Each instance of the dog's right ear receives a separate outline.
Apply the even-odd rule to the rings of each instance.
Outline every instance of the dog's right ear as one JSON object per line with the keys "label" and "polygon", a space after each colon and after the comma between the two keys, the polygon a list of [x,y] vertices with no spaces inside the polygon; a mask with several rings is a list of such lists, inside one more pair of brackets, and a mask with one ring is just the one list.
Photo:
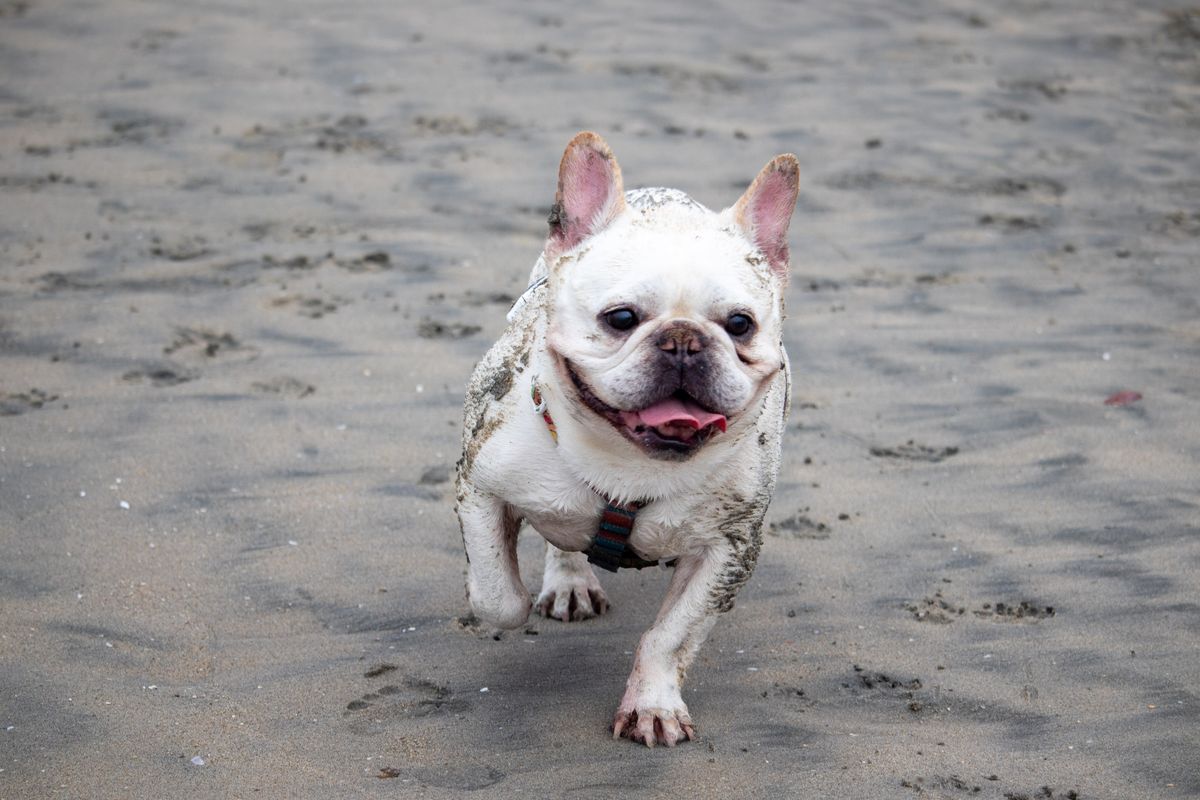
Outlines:
{"label": "dog's right ear", "polygon": [[560,163],[557,192],[549,217],[550,232],[545,251],[548,256],[561,254],[572,249],[585,239],[603,230],[625,207],[623,184],[620,168],[610,148],[599,135],[586,131],[576,135],[567,146]]}

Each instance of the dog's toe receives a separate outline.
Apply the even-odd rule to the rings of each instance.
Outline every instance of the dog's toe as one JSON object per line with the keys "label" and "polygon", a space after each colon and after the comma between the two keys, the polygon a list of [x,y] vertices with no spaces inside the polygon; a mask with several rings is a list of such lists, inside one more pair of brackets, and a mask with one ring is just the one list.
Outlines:
{"label": "dog's toe", "polygon": [[659,722],[658,727],[658,735],[662,742],[669,747],[674,747],[677,743],[685,738],[678,721],[673,716],[662,718]]}
{"label": "dog's toe", "polygon": [[590,590],[589,595],[591,603],[596,615],[604,615],[609,609],[609,603],[607,598],[603,591],[599,590]]}
{"label": "dog's toe", "polygon": [[636,735],[636,740],[642,742],[648,747],[653,748],[657,741],[656,723],[659,721],[656,715],[650,714],[641,714],[638,717],[635,729]]}
{"label": "dog's toe", "polygon": [[614,740],[622,737],[634,716],[633,712],[626,712],[618,711],[614,718],[612,726],[613,738]]}
{"label": "dog's toe", "polygon": [[565,622],[574,621],[579,621],[596,616],[598,613],[588,592],[574,589],[557,593],[554,600],[550,616]]}

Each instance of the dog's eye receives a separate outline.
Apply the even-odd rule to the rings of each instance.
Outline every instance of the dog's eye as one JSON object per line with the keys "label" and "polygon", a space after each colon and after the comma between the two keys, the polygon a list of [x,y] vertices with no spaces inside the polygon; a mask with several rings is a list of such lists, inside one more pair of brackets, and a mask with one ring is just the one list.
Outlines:
{"label": "dog's eye", "polygon": [[612,328],[618,331],[627,331],[635,327],[639,322],[637,314],[632,309],[626,308],[618,308],[604,314],[605,322]]}
{"label": "dog's eye", "polygon": [[738,313],[732,315],[727,319],[725,327],[727,332],[732,336],[736,337],[740,337],[744,336],[752,330],[754,326],[753,320],[747,315]]}

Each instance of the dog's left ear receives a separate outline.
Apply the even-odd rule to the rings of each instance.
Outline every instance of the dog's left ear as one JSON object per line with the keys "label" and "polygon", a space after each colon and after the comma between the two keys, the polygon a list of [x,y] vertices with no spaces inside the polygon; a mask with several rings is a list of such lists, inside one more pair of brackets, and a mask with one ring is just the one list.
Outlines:
{"label": "dog's left ear", "polygon": [[588,237],[602,231],[625,207],[623,184],[620,168],[612,151],[599,135],[586,131],[576,135],[567,146],[561,161],[555,202],[549,217],[550,230],[546,253],[561,253],[571,249]]}
{"label": "dog's left ear", "polygon": [[774,273],[781,278],[786,278],[789,265],[788,230],[798,193],[798,161],[792,153],[778,156],[764,167],[746,191],[733,207],[734,219],[750,239],[766,257]]}

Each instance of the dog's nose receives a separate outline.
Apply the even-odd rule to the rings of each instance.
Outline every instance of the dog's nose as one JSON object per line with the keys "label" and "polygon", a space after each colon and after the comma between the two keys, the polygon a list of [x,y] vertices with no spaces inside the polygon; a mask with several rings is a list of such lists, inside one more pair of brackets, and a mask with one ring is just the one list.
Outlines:
{"label": "dog's nose", "polygon": [[679,323],[664,329],[659,335],[656,343],[662,351],[672,354],[678,358],[684,358],[699,353],[705,348],[706,338],[702,332],[691,324]]}

